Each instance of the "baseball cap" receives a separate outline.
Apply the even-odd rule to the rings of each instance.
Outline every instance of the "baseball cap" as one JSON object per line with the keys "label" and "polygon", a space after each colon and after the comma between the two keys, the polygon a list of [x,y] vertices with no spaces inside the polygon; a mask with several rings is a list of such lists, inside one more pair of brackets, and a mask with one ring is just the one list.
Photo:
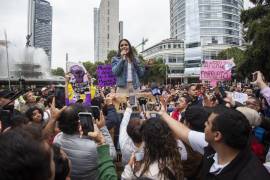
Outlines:
{"label": "baseball cap", "polygon": [[13,91],[7,90],[0,90],[0,98],[8,98],[8,99],[13,97],[15,94]]}

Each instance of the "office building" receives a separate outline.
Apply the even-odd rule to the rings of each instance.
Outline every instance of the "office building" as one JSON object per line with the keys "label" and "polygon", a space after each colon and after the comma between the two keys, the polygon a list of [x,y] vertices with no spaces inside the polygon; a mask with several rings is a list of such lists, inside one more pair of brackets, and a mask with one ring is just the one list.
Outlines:
{"label": "office building", "polygon": [[161,58],[166,65],[168,65],[168,72],[167,76],[170,82],[176,80],[179,82],[183,79],[184,71],[184,42],[181,40],[173,38],[169,38],[171,39],[166,39],[148,48],[142,52],[141,53],[145,60],[156,60]]}
{"label": "office building", "polygon": [[48,57],[50,67],[51,67],[51,63],[52,43],[52,7],[48,1],[44,0],[29,0],[28,7],[28,35],[30,35],[30,41],[29,45],[38,48],[43,48]]}
{"label": "office building", "polygon": [[107,55],[110,50],[117,50],[118,48],[118,43],[121,37],[123,37],[123,22],[119,22],[119,0],[101,0],[99,8],[94,8],[94,57],[95,55],[94,60],[97,61],[104,61],[107,59]]}
{"label": "office building", "polygon": [[243,0],[170,0],[170,37],[184,40],[185,44],[185,70],[184,74],[188,77],[198,77],[200,72],[200,67],[203,60],[216,58],[219,52],[230,47],[239,47],[243,44],[242,29],[242,25],[240,22],[240,18],[241,10],[243,10]]}

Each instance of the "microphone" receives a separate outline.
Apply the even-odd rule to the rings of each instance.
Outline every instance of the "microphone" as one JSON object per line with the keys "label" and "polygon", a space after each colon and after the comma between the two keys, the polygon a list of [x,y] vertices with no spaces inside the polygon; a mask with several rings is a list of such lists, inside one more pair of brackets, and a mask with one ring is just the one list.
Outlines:
{"label": "microphone", "polygon": [[141,97],[137,100],[139,100],[139,103],[142,107],[144,113],[146,111],[146,107],[145,106],[147,102],[147,99],[145,97]]}

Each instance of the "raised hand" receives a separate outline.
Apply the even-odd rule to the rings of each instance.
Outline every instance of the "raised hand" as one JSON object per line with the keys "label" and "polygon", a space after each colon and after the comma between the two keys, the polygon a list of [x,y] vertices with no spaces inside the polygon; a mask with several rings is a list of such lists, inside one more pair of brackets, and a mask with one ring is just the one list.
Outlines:
{"label": "raised hand", "polygon": [[94,124],[94,132],[89,132],[88,135],[92,139],[98,144],[96,145],[101,145],[105,144],[105,138],[101,132],[96,124]]}
{"label": "raised hand", "polygon": [[59,110],[59,109],[55,107],[55,97],[53,97],[52,103],[50,108],[51,114],[51,119],[55,120],[59,120],[57,119],[59,118],[61,113],[66,109],[66,106],[65,106]]}

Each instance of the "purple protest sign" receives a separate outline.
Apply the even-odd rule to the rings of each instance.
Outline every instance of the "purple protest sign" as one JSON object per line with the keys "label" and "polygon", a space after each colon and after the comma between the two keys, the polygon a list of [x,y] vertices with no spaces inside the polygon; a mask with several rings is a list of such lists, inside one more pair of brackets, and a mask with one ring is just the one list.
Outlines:
{"label": "purple protest sign", "polygon": [[112,66],[110,65],[99,65],[97,68],[98,84],[98,86],[102,87],[109,86],[114,86],[116,83],[116,78],[112,73]]}

